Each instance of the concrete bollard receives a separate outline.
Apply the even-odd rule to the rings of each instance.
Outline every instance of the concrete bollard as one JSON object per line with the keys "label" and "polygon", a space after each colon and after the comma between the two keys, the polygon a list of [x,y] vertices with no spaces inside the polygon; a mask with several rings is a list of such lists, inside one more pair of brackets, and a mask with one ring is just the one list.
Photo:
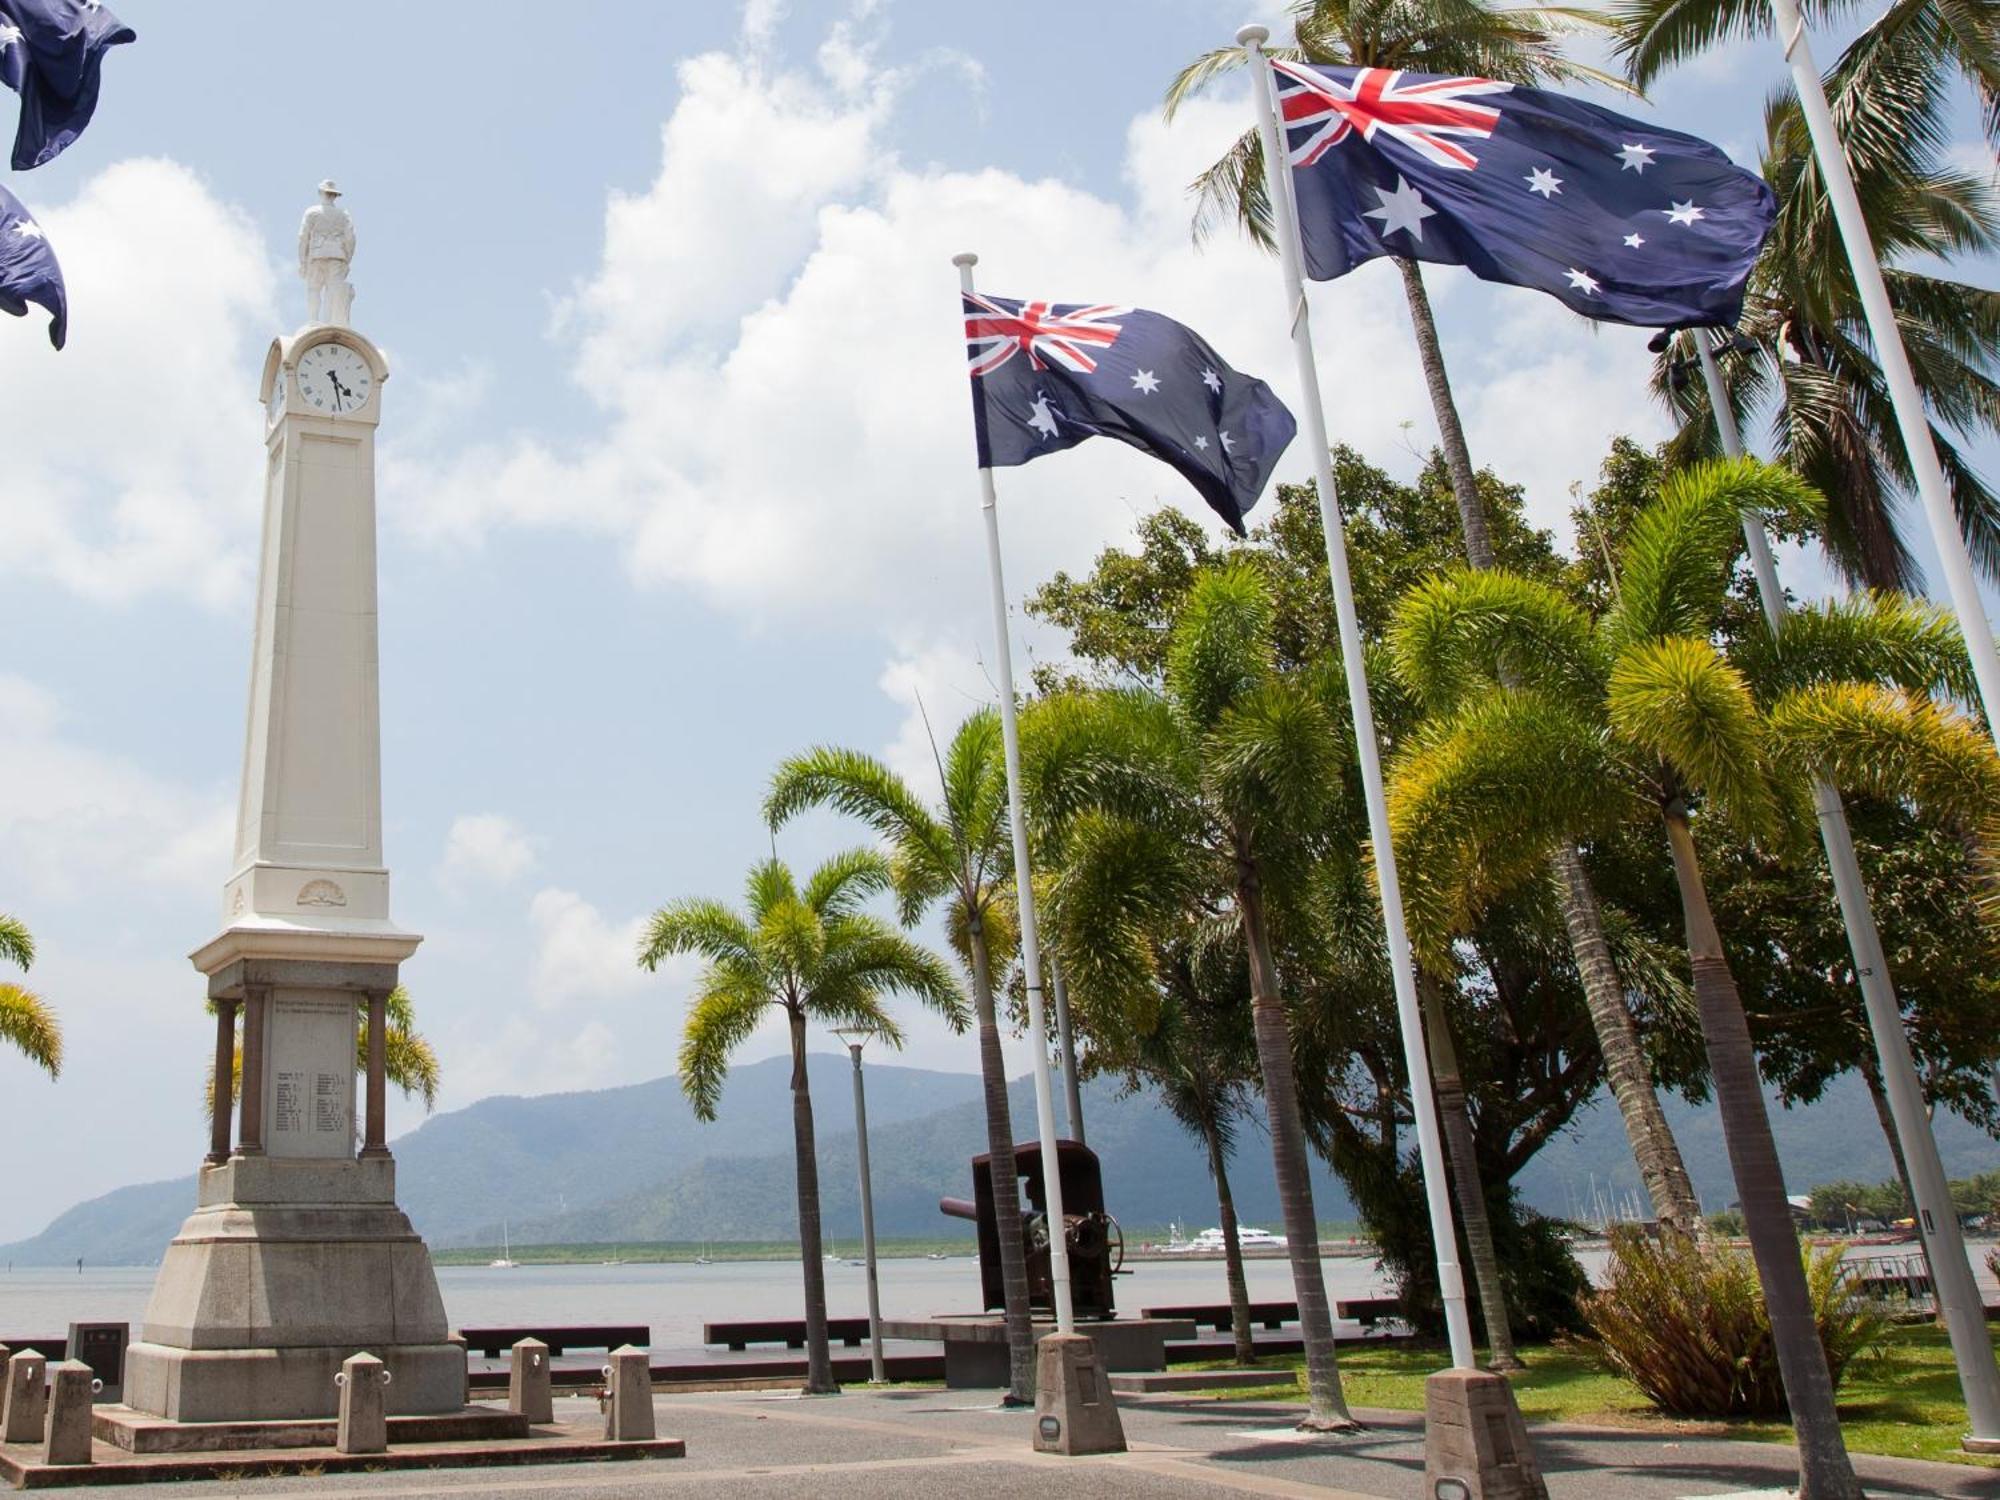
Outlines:
{"label": "concrete bollard", "polygon": [[462,1406],[470,1404],[469,1362],[467,1358],[468,1352],[468,1344],[462,1333],[454,1332],[448,1335],[447,1341],[459,1350],[461,1363],[460,1368],[461,1377],[460,1402]]}
{"label": "concrete bollard", "polygon": [[55,1365],[47,1405],[43,1447],[43,1463],[50,1465],[86,1465],[92,1463],[92,1424],[93,1398],[101,1383],[90,1366],[79,1360],[66,1360]]}
{"label": "concrete bollard", "polygon": [[650,1441],[656,1437],[648,1352],[627,1345],[612,1353],[604,1369],[609,1397],[605,1433],[606,1439],[612,1441]]}
{"label": "concrete bollard", "polygon": [[34,1443],[42,1439],[47,1407],[46,1376],[46,1360],[39,1352],[29,1349],[13,1354],[7,1362],[4,1408],[0,1410],[0,1442]]}
{"label": "concrete bollard", "polygon": [[509,1384],[508,1410],[523,1416],[530,1424],[553,1422],[551,1375],[548,1348],[542,1340],[527,1338],[513,1344]]}
{"label": "concrete bollard", "polygon": [[1425,1489],[1440,1496],[1453,1495],[1463,1500],[1548,1500],[1548,1494],[1509,1383],[1504,1377],[1486,1371],[1453,1369],[1432,1374],[1426,1381],[1426,1446]]}
{"label": "concrete bollard", "polygon": [[1080,1455],[1128,1451],[1122,1424],[1097,1353],[1095,1341],[1081,1334],[1049,1334],[1037,1342],[1036,1426],[1033,1446],[1036,1451]]}
{"label": "concrete bollard", "polygon": [[379,1358],[364,1352],[344,1360],[336,1381],[340,1388],[336,1448],[342,1454],[368,1454],[385,1452],[388,1446],[384,1394],[392,1376]]}

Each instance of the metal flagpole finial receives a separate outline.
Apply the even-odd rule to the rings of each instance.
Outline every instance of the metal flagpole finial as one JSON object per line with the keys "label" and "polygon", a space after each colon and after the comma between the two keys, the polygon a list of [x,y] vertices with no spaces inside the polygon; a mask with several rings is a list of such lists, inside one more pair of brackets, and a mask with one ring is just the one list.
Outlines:
{"label": "metal flagpole finial", "polygon": [[966,268],[977,264],[979,257],[975,252],[965,251],[952,256],[952,262],[955,266]]}
{"label": "metal flagpole finial", "polygon": [[1260,46],[1269,40],[1269,28],[1260,23],[1249,23],[1240,28],[1236,34],[1238,44],[1245,47]]}

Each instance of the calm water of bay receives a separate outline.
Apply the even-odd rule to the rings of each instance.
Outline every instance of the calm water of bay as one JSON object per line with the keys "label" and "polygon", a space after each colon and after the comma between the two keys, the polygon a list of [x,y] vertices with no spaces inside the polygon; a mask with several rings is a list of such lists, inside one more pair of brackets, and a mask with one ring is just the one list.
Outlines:
{"label": "calm water of bay", "polygon": [[[769,1261],[710,1264],[525,1265],[509,1269],[468,1266],[441,1266],[437,1275],[450,1322],[456,1326],[644,1323],[652,1327],[654,1348],[699,1348],[703,1321],[803,1316],[800,1266],[795,1262]],[[23,1267],[0,1272],[0,1337],[62,1335],[71,1321],[126,1321],[138,1329],[155,1274],[154,1268],[60,1269]],[[976,1311],[978,1270],[974,1258],[957,1257],[944,1261],[889,1259],[879,1266],[882,1312],[889,1318]],[[1227,1301],[1224,1265],[1219,1261],[1139,1262],[1117,1281],[1117,1304],[1129,1314],[1147,1306]],[[1329,1295],[1335,1299],[1380,1295],[1388,1289],[1375,1260],[1336,1257],[1323,1262]],[[842,1262],[825,1266],[830,1310],[836,1316],[864,1316],[867,1308],[864,1271]],[[1287,1262],[1275,1259],[1248,1262],[1249,1293],[1254,1300],[1290,1301],[1293,1295]],[[1602,1271],[1604,1252],[1586,1248],[1578,1257],[1593,1278]],[[1996,1292],[1980,1246],[1972,1248],[1984,1291]]]}

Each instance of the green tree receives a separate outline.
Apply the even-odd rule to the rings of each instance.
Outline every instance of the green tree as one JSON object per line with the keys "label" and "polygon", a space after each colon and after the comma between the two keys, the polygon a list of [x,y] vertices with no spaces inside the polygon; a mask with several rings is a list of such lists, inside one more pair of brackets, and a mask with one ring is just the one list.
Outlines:
{"label": "green tree", "polygon": [[[59,1075],[63,1057],[63,1041],[59,1022],[52,1008],[38,995],[18,984],[0,981],[0,1037],[54,1079]],[[27,927],[17,919],[0,912],[0,959],[26,972],[31,968],[35,955],[35,944]]]}
{"label": "green tree", "polygon": [[671,955],[694,952],[706,961],[687,1015],[679,1057],[680,1082],[699,1119],[713,1121],[732,1058],[775,1008],[783,1015],[789,1032],[798,1218],[804,1278],[808,1352],[807,1395],[836,1392],[829,1353],[816,1152],[806,1058],[807,1021],[829,1026],[865,1028],[892,1046],[901,1047],[901,1032],[881,1003],[887,993],[909,994],[962,1032],[967,1019],[956,979],[942,960],[860,906],[893,884],[889,863],[874,851],[856,850],[826,860],[800,890],[787,866],[775,857],[753,865],[746,883],[746,913],[709,899],[685,898],[655,911],[640,942],[638,962],[650,971]]}
{"label": "green tree", "polygon": [[[1913,472],[1801,113],[1793,95],[1782,91],[1767,107],[1762,172],[1780,200],[1778,217],[1749,284],[1739,336],[1720,362],[1739,425],[1767,418],[1771,450],[1828,498],[1821,539],[1843,575],[1874,588],[1912,589],[1922,582],[1898,513],[1914,493]],[[1876,250],[1966,543],[1989,576],[2000,570],[2000,497],[1981,476],[1966,447],[2000,432],[2000,293],[1912,266],[2000,249],[2000,210],[1989,182],[1949,164],[1950,97],[1940,86],[1935,40],[1926,27],[1891,23],[1903,4],[1852,44],[1829,78],[1829,93],[1846,157]],[[1684,421],[1668,455],[1678,465],[1722,451],[1707,391],[1678,344],[1662,353],[1655,381]],[[1988,6],[1988,37],[2000,40]]]}
{"label": "green tree", "polygon": [[955,733],[939,765],[942,800],[934,809],[882,762],[858,751],[822,746],[783,762],[774,776],[763,810],[773,830],[812,807],[828,807],[862,821],[889,847],[892,885],[902,923],[913,926],[932,905],[944,901],[947,939],[970,975],[978,1039],[1010,1358],[1009,1400],[1025,1404],[1034,1398],[1035,1357],[1013,1133],[995,1001],[996,977],[1003,973],[1018,940],[1010,914],[1012,851],[1000,719],[996,708],[972,714]]}
{"label": "green tree", "polygon": [[[1409,850],[1416,925],[1430,933],[1454,930],[1487,893],[1517,883],[1551,842],[1574,840],[1642,807],[1661,819],[1671,854],[1701,1026],[1738,1192],[1767,1299],[1800,1445],[1805,1490],[1817,1496],[1858,1495],[1834,1411],[1831,1380],[1816,1334],[1743,1006],[1713,916],[1693,836],[1696,811],[1765,838],[1797,837],[1805,777],[1818,774],[1844,789],[1901,793],[1962,820],[1990,816],[1996,778],[1992,748],[1964,719],[1874,681],[1817,679],[1760,706],[1745,675],[1712,641],[1746,514],[1778,513],[1798,524],[1818,511],[1819,498],[1791,473],[1742,460],[1675,474],[1629,536],[1612,609],[1596,623],[1553,589],[1501,573],[1458,573],[1413,593],[1392,635],[1400,673],[1438,716],[1397,764],[1393,805],[1399,847]],[[1898,650],[1900,608],[1850,612],[1850,659],[1918,694],[1938,683],[1946,667],[1931,654]],[[1801,611],[1797,631],[1813,633],[1816,612]],[[1521,687],[1500,686],[1500,669],[1510,668]]]}
{"label": "green tree", "polygon": [[[1282,54],[1317,63],[1480,76],[1529,85],[1611,81],[1605,74],[1561,54],[1563,38],[1603,30],[1607,20],[1596,12],[1562,5],[1498,9],[1475,0],[1421,0],[1390,7],[1359,0],[1302,0],[1293,7],[1297,46]],[[1571,847],[1550,851],[1566,928],[1614,1098],[1644,1181],[1661,1221],[1688,1234],[1700,1232],[1701,1220],[1690,1180],[1646,1069],[1642,1044],[1616,968],[1599,901],[1580,853]],[[1474,1266],[1484,1295],[1494,1365],[1504,1369],[1515,1365],[1494,1274],[1493,1234],[1471,1150],[1473,1134],[1447,1013],[1434,986],[1426,986],[1423,999],[1441,1119]],[[1491,520],[1460,420],[1420,267],[1413,257],[1392,255],[1401,276],[1469,563],[1482,569],[1499,563]],[[1272,243],[1259,137],[1253,130],[1197,181],[1197,231],[1232,218],[1260,244]],[[1167,112],[1221,74],[1243,64],[1242,48],[1213,50],[1184,70],[1167,92]]]}
{"label": "green tree", "polygon": [[1312,859],[1342,796],[1340,723],[1330,707],[1338,693],[1327,676],[1279,671],[1274,654],[1275,604],[1255,568],[1239,561],[1203,574],[1188,593],[1166,655],[1163,693],[1135,689],[1063,694],[1032,707],[1023,734],[1024,779],[1052,876],[1050,931],[1077,1008],[1099,1008],[1116,996],[1142,1026],[1152,1022],[1143,1009],[1158,1002],[1150,937],[1210,903],[1225,903],[1239,928],[1248,965],[1253,1031],[1306,1356],[1310,1427],[1332,1428],[1352,1425],[1340,1383],[1320,1255],[1286,1008],[1274,957],[1273,914]]}
{"label": "green tree", "polygon": [[[1257,1062],[1250,1020],[1248,973],[1240,940],[1211,920],[1188,923],[1181,937],[1164,945],[1153,942],[1161,995],[1152,1027],[1144,1030],[1118,1016],[1091,1029],[1103,1042],[1093,1049],[1094,1065],[1122,1070],[1133,1090],[1150,1085],[1178,1124],[1201,1143],[1217,1193],[1218,1225],[1222,1234],[1235,1360],[1244,1367],[1255,1363],[1247,1283],[1228,1162],[1234,1151],[1240,1124],[1249,1111]],[[1104,1050],[1123,1040],[1122,1054]]]}
{"label": "green tree", "polygon": [[[1543,902],[1507,938],[1486,944],[1477,961],[1442,977],[1471,1107],[1465,1110],[1479,1170],[1453,1174],[1453,1187],[1487,1212],[1494,1253],[1483,1256],[1466,1212],[1466,1264],[1497,1264],[1506,1293],[1477,1303],[1527,1333],[1564,1327],[1563,1292],[1574,1266],[1563,1244],[1523,1214],[1506,1184],[1599,1086],[1601,1065],[1554,905]],[[1308,1136],[1346,1181],[1379,1244],[1397,1247],[1391,1270],[1411,1307],[1438,1309],[1434,1260],[1419,1184],[1401,1170],[1411,1115],[1372,882],[1363,869],[1354,881],[1330,879],[1284,923],[1278,960],[1292,1010],[1297,1074]],[[1233,554],[1255,561],[1274,596],[1274,652],[1283,670],[1321,670],[1338,655],[1318,509],[1311,489],[1286,486],[1247,542],[1220,550],[1193,524],[1168,512],[1142,519],[1136,551],[1107,550],[1083,578],[1060,574],[1035,593],[1029,610],[1064,627],[1088,675],[1045,668],[1038,679],[1046,692],[1077,682],[1160,684],[1174,622],[1194,581]],[[1398,483],[1347,448],[1334,450],[1364,639],[1377,641],[1398,596],[1458,557],[1464,544],[1443,460],[1427,462],[1414,485]],[[1487,474],[1478,477],[1496,552],[1504,564],[1537,577],[1560,579],[1563,569],[1548,536],[1523,524],[1521,492]],[[1374,673],[1379,727],[1393,741],[1407,714],[1392,683]],[[1658,965],[1632,970],[1631,923],[1618,927],[1618,962],[1636,991],[1662,977]],[[1552,923],[1552,944],[1526,935]],[[1357,824],[1350,848],[1367,837]]]}
{"label": "green tree", "polygon": [[[1954,73],[1962,76],[1983,100],[1988,137],[2000,138],[2000,30],[1990,5],[1978,0],[1894,0],[1855,45],[1894,45],[1928,53],[1931,59],[1924,82],[1927,90],[1939,93]],[[1617,48],[1635,85],[1644,88],[1669,68],[1739,37],[1768,34],[1773,16],[1767,0],[1622,0],[1612,11],[1618,35]],[[1854,0],[1827,0],[1804,8],[1815,18],[1837,18],[1859,8]]]}

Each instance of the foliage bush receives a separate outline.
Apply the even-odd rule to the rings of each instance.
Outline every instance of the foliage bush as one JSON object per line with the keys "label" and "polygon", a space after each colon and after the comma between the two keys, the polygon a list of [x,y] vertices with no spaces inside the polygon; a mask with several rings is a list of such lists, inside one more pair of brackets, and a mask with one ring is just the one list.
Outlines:
{"label": "foliage bush", "polygon": [[[1702,1246],[1675,1234],[1656,1239],[1632,1227],[1613,1230],[1606,1286],[1583,1299],[1583,1312],[1592,1332],[1580,1340],[1631,1381],[1660,1409],[1673,1415],[1711,1417],[1782,1417],[1788,1411],[1763,1294],[1750,1254],[1725,1245]],[[1815,1248],[1806,1257],[1809,1297],[1836,1388],[1850,1359],[1880,1338],[1889,1321],[1886,1311],[1860,1295],[1842,1261],[1843,1245]]]}
{"label": "foliage bush", "polygon": [[[1488,1194],[1490,1224],[1511,1331],[1519,1343],[1541,1343],[1584,1330],[1579,1304],[1590,1288],[1588,1279],[1568,1245],[1568,1225],[1524,1207],[1511,1187]],[[1421,1181],[1414,1157],[1403,1160],[1396,1175],[1382,1184],[1389,1192],[1356,1192],[1356,1173],[1345,1177],[1380,1252],[1382,1266],[1403,1305],[1406,1321],[1419,1334],[1440,1338],[1446,1329],[1434,1249]],[[1461,1262],[1474,1329],[1482,1328],[1477,1285],[1461,1227]]]}

